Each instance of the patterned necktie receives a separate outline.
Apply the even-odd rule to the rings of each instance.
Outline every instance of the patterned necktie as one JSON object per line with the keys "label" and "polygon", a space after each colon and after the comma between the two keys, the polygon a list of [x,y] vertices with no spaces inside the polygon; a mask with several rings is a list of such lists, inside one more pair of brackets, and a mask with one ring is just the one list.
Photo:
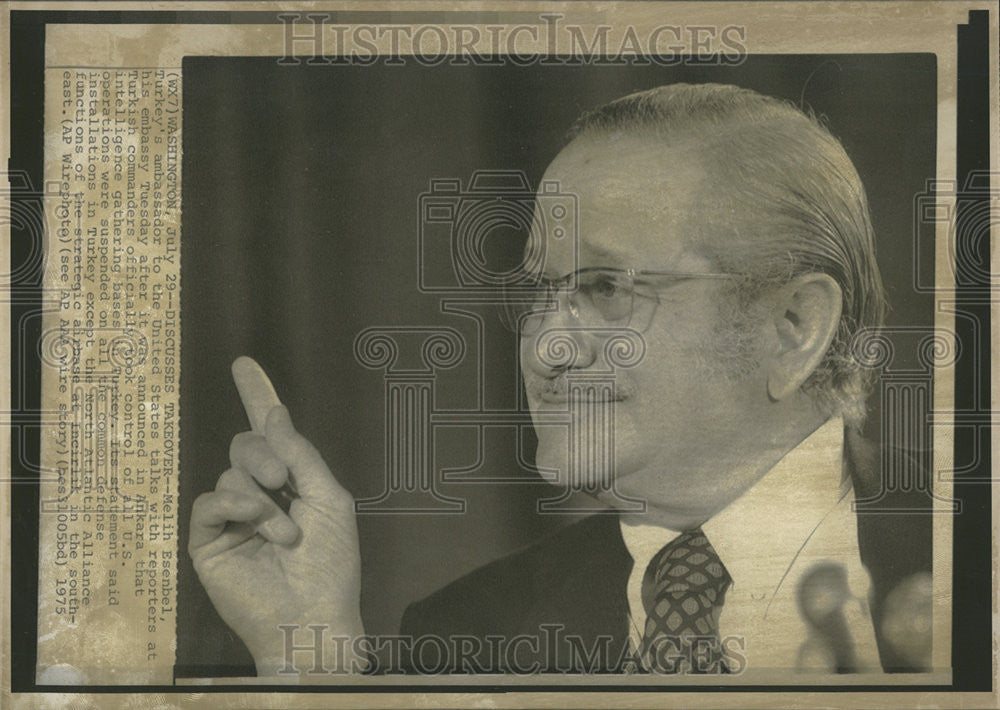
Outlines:
{"label": "patterned necktie", "polygon": [[726,672],[718,629],[718,622],[726,592],[732,580],[701,528],[682,534],[669,543],[652,558],[645,572],[642,588],[642,598],[647,614],[641,649],[642,657],[650,671],[661,673],[715,673]]}

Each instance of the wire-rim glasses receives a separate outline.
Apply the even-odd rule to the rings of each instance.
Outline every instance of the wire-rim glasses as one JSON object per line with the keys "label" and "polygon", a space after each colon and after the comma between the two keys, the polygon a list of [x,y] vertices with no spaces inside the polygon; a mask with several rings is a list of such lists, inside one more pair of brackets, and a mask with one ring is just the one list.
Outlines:
{"label": "wire-rim glasses", "polygon": [[645,332],[660,301],[654,286],[696,279],[723,280],[736,278],[737,274],[620,269],[605,267],[590,267],[577,270],[556,279],[526,272],[508,281],[504,289],[504,301],[502,315],[504,323],[513,332],[529,336],[539,331],[548,314],[559,311],[559,293],[566,292],[568,311],[581,326],[598,328],[619,327]]}

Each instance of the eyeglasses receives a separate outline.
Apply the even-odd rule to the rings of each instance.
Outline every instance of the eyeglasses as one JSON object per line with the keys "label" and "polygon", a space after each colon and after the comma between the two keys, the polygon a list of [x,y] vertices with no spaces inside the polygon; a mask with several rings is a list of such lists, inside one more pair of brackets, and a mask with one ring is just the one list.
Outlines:
{"label": "eyeglasses", "polygon": [[566,290],[570,314],[584,327],[628,327],[643,333],[649,326],[660,299],[654,287],[658,283],[670,284],[695,279],[723,280],[737,278],[736,274],[722,273],[673,272],[594,267],[577,270],[557,279],[526,273],[509,281],[504,290],[503,320],[506,326],[516,333],[523,335],[531,335],[537,332],[548,314],[558,311],[558,293]]}

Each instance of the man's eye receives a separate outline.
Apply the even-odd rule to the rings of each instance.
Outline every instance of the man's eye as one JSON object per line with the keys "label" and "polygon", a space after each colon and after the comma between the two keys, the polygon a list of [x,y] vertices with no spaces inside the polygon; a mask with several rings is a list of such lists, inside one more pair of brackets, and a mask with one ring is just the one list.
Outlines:
{"label": "man's eye", "polygon": [[611,277],[600,277],[586,287],[587,292],[590,297],[595,300],[613,300],[627,296],[627,290],[619,283]]}

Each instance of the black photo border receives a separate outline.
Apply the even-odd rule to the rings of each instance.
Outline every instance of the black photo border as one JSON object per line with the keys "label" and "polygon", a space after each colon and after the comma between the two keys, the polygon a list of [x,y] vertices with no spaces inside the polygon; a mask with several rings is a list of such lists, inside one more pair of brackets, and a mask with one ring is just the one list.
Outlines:
{"label": "black photo border", "polygon": [[[955,461],[964,450],[982,452],[974,468],[955,478],[953,497],[961,502],[963,512],[953,519],[952,683],[948,685],[699,686],[543,685],[351,685],[347,686],[227,685],[197,686],[198,692],[428,693],[471,692],[837,692],[888,691],[911,692],[980,692],[992,690],[992,544],[982,544],[992,529],[990,358],[990,274],[981,274],[974,262],[989,264],[990,239],[974,240],[975,225],[962,218],[962,212],[988,214],[989,191],[964,196],[959,212],[955,249],[958,273],[973,274],[956,287],[956,331],[963,345],[976,343],[976,350],[964,352],[955,365],[955,410],[974,413],[974,427],[955,427]],[[11,482],[8,490],[11,506],[11,665],[11,692],[95,693],[174,692],[191,693],[192,686],[46,686],[36,685],[39,494],[37,471],[25,463],[40,461],[41,402],[40,319],[34,316],[42,309],[42,270],[29,229],[11,225],[11,274],[19,274],[9,293],[11,316]],[[55,24],[278,24],[278,11],[82,11],[14,10],[10,12],[10,174],[24,174],[35,189],[43,185],[45,27]],[[987,175],[990,168],[989,43],[989,10],[970,10],[967,24],[957,25],[957,183],[964,186],[971,175]],[[333,22],[370,23],[389,20],[389,13],[376,11],[329,12]],[[41,209],[29,190],[11,191],[15,213]],[[391,12],[392,23],[421,19],[427,12]],[[488,13],[453,10],[456,21],[465,13],[481,22]]]}

